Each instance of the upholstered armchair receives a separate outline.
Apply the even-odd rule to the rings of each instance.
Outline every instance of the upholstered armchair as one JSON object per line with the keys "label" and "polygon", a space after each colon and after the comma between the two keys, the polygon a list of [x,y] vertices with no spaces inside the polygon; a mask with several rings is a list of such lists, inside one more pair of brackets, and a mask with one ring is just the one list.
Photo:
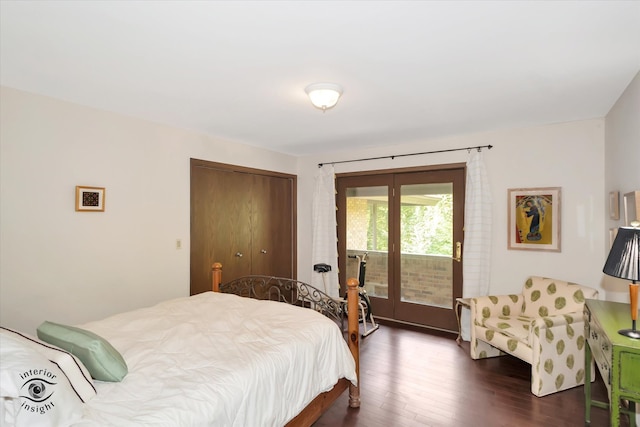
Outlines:
{"label": "upholstered armchair", "polygon": [[[531,365],[531,392],[538,397],[584,384],[584,356],[585,346],[583,308],[585,299],[598,299],[598,290],[555,279],[533,276],[526,281],[521,294],[477,297],[470,299],[471,329],[470,353],[473,360],[503,355],[507,353],[527,362]],[[594,379],[594,369],[592,364],[592,375]]]}

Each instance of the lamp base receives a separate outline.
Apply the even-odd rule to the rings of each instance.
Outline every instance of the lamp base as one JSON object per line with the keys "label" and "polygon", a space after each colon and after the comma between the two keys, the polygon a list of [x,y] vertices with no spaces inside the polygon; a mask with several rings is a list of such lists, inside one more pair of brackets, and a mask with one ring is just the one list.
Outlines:
{"label": "lamp base", "polygon": [[640,339],[640,331],[639,331],[635,329],[624,329],[618,331],[619,334],[633,339]]}

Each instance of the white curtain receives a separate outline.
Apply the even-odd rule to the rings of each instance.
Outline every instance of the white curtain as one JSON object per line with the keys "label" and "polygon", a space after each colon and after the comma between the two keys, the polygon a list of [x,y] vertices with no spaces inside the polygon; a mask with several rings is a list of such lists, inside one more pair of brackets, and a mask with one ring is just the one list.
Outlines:
{"label": "white curtain", "polygon": [[[492,227],[492,200],[489,182],[481,150],[471,150],[467,165],[467,174],[466,183],[463,260],[463,298],[488,295],[490,278]],[[470,335],[470,313],[468,309],[463,309],[461,319],[462,338],[468,342]]]}
{"label": "white curtain", "polygon": [[335,174],[333,165],[324,165],[319,168],[315,178],[315,183],[312,207],[312,266],[321,263],[328,264],[332,267],[330,272],[324,273],[312,272],[311,285],[326,292],[330,296],[339,297],[337,238]]}

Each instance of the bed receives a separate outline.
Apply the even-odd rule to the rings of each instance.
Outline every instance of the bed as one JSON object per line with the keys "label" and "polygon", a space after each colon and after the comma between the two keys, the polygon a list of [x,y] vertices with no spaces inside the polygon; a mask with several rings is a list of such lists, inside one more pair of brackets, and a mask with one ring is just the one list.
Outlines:
{"label": "bed", "polygon": [[[2,363],[2,425],[148,426],[310,426],[345,390],[349,389],[349,407],[360,406],[357,301],[357,281],[351,279],[348,290],[348,308],[307,284],[289,279],[259,276],[250,276],[223,284],[221,266],[217,262],[212,269],[212,291],[173,300],[74,327],[45,321],[38,329],[38,338],[4,328],[0,331]],[[343,329],[345,311],[353,314]]]}

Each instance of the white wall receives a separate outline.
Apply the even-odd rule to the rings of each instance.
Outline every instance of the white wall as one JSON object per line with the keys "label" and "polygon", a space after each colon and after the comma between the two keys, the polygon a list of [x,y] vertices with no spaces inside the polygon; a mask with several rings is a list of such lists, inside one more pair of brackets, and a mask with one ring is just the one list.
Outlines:
{"label": "white wall", "polygon": [[[628,86],[612,108],[606,118],[605,184],[606,194],[612,191],[619,191],[620,195],[640,189],[640,71]],[[604,275],[603,287],[607,290],[607,299],[623,302],[629,302],[628,281]],[[622,214],[619,221],[608,220],[608,227],[615,228],[623,225],[624,217]],[[636,407],[636,422],[640,424],[640,407]]]}
{"label": "white wall", "polygon": [[[217,140],[198,134],[6,88],[0,90],[0,324],[32,333],[43,320],[77,324],[166,299],[189,294],[190,157],[295,174],[295,158],[237,144]],[[106,186],[106,212],[74,212],[75,185]],[[176,239],[182,239],[182,249],[176,250]]]}
{"label": "white wall", "polygon": [[[494,294],[515,293],[521,289],[525,279],[530,275],[539,275],[572,281],[600,289],[601,271],[604,261],[604,164],[604,119],[596,119],[530,128],[460,136],[452,138],[424,141],[362,151],[333,153],[300,159],[298,170],[299,177],[298,184],[299,191],[298,222],[299,229],[310,227],[310,210],[314,176],[317,163],[427,151],[493,144],[493,149],[483,152],[488,171],[494,203],[493,214],[493,247],[490,292]],[[507,189],[524,187],[561,187],[561,252],[507,250]],[[465,151],[334,165],[337,173],[365,170],[386,169],[425,165],[466,162],[469,154]],[[299,280],[307,281],[312,273],[310,262],[304,255],[311,252],[311,242],[308,235],[301,233],[299,237]]]}
{"label": "white wall", "polygon": [[[605,159],[605,198],[612,191],[618,191],[620,195],[620,221],[609,220],[608,203],[604,206],[606,222],[606,226],[603,232],[607,241],[609,240],[608,228],[616,228],[624,225],[624,218],[622,200],[623,194],[640,189],[640,71],[628,86],[606,117],[606,129],[605,138],[606,142]],[[603,280],[603,286],[607,291],[607,299],[615,301],[627,302],[629,297],[628,290],[628,281],[614,278],[604,275]],[[609,245],[605,246],[605,254],[608,254]]]}
{"label": "white wall", "polygon": [[[399,144],[391,147],[337,152],[298,159],[173,128],[2,87],[0,97],[0,324],[30,332],[44,319],[68,323],[80,323],[189,292],[189,157],[298,174],[298,279],[309,282],[312,274],[310,233],[313,183],[317,163],[461,147],[491,144],[495,147],[485,153],[495,204],[491,292],[498,293],[516,292],[527,275],[540,274],[599,287],[602,279],[601,269],[606,255],[606,213],[604,119],[599,119]],[[562,253],[552,253],[507,250],[506,208],[507,188],[562,186]],[[336,165],[336,172],[466,162],[467,152],[458,152]],[[106,212],[76,213],[74,208],[74,185],[106,186]],[[183,249],[176,251],[175,240],[182,239]]]}

